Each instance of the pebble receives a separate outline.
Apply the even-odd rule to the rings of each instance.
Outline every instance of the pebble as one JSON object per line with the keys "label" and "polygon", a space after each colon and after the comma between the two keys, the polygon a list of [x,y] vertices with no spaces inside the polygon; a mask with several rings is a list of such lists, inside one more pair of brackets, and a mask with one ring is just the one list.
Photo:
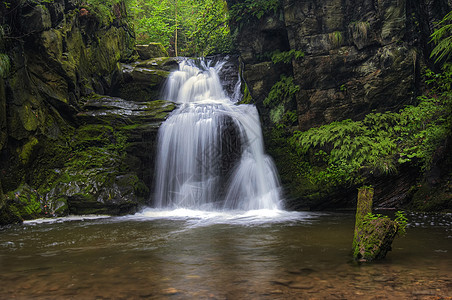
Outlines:
{"label": "pebble", "polygon": [[167,295],[175,295],[180,293],[180,291],[174,288],[168,288],[164,290],[162,290],[162,294]]}

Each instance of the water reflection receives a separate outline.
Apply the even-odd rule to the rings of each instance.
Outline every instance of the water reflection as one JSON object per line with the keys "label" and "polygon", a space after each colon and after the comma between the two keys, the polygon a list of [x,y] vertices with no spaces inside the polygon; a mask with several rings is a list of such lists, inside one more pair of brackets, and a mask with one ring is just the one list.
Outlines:
{"label": "water reflection", "polygon": [[68,221],[61,219],[53,223],[33,222],[0,231],[0,298],[89,299],[101,298],[124,299],[144,298],[157,299],[165,298],[178,299],[271,299],[392,298],[407,299],[429,297],[451,296],[452,260],[451,215],[435,216],[411,215],[408,235],[395,241],[393,250],[383,262],[369,265],[357,265],[351,262],[350,252],[354,218],[352,214],[316,214],[304,213],[262,217],[255,213],[236,214],[235,218],[230,214],[194,212],[185,218],[180,212],[147,211],[135,216],[115,218],[95,218]]}

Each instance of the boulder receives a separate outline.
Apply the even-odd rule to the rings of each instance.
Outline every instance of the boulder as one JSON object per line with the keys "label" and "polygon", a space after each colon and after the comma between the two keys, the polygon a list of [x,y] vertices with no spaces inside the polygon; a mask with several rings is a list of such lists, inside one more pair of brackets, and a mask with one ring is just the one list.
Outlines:
{"label": "boulder", "polygon": [[146,45],[136,45],[136,47],[135,48],[141,60],[147,60],[152,58],[167,57],[169,56],[168,53],[161,43],[150,43]]}
{"label": "boulder", "polygon": [[177,69],[178,65],[177,60],[172,58],[158,58],[140,62],[136,62],[128,64],[121,64],[119,72],[112,88],[112,95],[118,97],[131,101],[144,102],[146,101],[157,100],[160,96],[163,85],[169,75],[171,70]]}

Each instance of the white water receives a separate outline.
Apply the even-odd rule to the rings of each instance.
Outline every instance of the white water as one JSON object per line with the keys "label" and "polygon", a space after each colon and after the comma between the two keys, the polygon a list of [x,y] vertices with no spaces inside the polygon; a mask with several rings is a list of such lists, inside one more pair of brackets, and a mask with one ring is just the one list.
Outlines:
{"label": "white water", "polygon": [[193,61],[187,60],[180,63],[179,70],[172,73],[167,82],[164,99],[180,103],[180,107],[174,111],[159,129],[156,168],[154,207],[170,209],[180,208],[202,210],[275,210],[280,208],[280,188],[277,173],[271,158],[264,153],[262,133],[256,108],[252,105],[237,105],[235,96],[231,99],[227,97],[222,87],[218,74],[224,63],[219,63],[213,66],[203,61],[197,67]]}

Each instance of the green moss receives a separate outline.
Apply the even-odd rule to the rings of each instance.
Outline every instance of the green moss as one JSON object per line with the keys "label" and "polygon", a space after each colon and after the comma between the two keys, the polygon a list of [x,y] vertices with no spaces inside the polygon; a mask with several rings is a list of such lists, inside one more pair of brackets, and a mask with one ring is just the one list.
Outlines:
{"label": "green moss", "polygon": [[340,47],[342,44],[343,39],[342,34],[340,31],[335,31],[331,33],[329,33],[328,37],[330,41],[334,47]]}
{"label": "green moss", "polygon": [[391,249],[391,244],[397,233],[405,233],[405,231],[407,220],[403,212],[396,212],[396,218],[393,222],[389,217],[378,214],[376,215],[372,214],[372,209],[373,195],[374,191],[372,187],[363,187],[358,190],[358,195],[356,215],[355,230],[353,242],[353,256],[356,260],[363,261],[370,261],[384,258]]}
{"label": "green moss", "polygon": [[33,110],[31,103],[27,103],[22,106],[20,106],[18,112],[19,112],[19,116],[23,126],[27,131],[31,131],[35,130],[38,126],[39,122],[37,113]]}
{"label": "green moss", "polygon": [[42,216],[42,196],[39,195],[38,192],[27,185],[21,185],[17,190],[13,191],[7,193],[6,198],[10,211],[17,217],[23,220],[33,219]]}
{"label": "green moss", "polygon": [[22,147],[20,150],[19,154],[19,158],[22,164],[27,164],[32,154],[35,147],[39,142],[37,138],[33,137],[31,137],[29,141],[24,145]]}
{"label": "green moss", "polygon": [[242,81],[242,91],[243,95],[242,99],[239,104],[251,104],[253,103],[253,99],[250,93],[248,86],[245,82]]}

